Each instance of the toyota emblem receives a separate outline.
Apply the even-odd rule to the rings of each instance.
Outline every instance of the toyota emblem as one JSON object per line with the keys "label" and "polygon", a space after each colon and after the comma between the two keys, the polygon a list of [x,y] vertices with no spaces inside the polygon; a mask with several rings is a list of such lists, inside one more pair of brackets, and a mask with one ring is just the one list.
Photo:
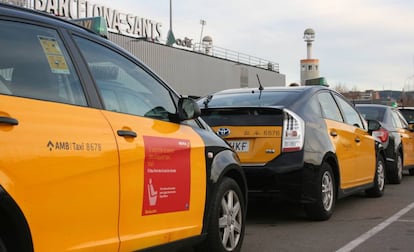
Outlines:
{"label": "toyota emblem", "polygon": [[221,137],[225,137],[229,135],[230,135],[230,129],[226,128],[219,128],[217,132],[217,134]]}

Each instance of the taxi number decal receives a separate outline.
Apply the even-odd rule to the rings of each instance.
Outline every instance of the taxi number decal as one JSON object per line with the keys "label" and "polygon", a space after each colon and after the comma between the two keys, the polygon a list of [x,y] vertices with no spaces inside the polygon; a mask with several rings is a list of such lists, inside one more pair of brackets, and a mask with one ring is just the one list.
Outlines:
{"label": "taxi number decal", "polygon": [[144,166],[144,189],[142,215],[146,215],[180,211],[184,211],[189,209],[190,191],[190,140],[144,136],[145,155]]}
{"label": "taxi number decal", "polygon": [[49,140],[46,146],[50,151],[54,150],[73,151],[81,151],[98,152],[102,151],[102,144],[100,143],[86,142],[80,142],[60,141],[55,141]]}

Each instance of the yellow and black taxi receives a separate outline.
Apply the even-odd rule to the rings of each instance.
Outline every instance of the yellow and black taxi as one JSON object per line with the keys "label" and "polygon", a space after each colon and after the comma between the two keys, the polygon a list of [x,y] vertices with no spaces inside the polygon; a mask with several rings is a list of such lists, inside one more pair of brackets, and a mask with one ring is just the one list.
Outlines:
{"label": "yellow and black taxi", "polygon": [[0,247],[0,251],[134,251],[146,249],[168,251],[189,245],[197,247],[197,251],[240,251],[244,236],[247,199],[246,179],[237,155],[227,143],[219,137],[199,118],[200,110],[195,100],[180,96],[147,67],[125,50],[87,29],[64,20],[30,10],[0,4]]}
{"label": "yellow and black taxi", "polygon": [[317,220],[326,220],[333,214],[336,199],[356,192],[365,191],[368,196],[379,197],[384,193],[384,152],[380,144],[370,134],[371,130],[379,128],[379,121],[365,121],[350,103],[340,94],[324,86],[301,86],[297,87],[278,87],[230,89],[211,94],[198,100],[203,119],[238,152],[243,167],[246,173],[248,188],[250,193],[280,193],[288,199],[303,203],[308,217]]}
{"label": "yellow and black taxi", "polygon": [[410,130],[411,129],[414,129],[414,107],[398,107],[399,110],[409,125]]}
{"label": "yellow and black taxi", "polygon": [[403,178],[403,170],[409,171],[409,175],[414,175],[414,132],[404,117],[397,108],[380,104],[356,104],[357,110],[363,115],[365,119],[370,119],[379,121],[381,124],[381,129],[377,131],[372,131],[373,135],[377,137],[384,147],[386,155],[386,177],[389,183],[400,184]]}

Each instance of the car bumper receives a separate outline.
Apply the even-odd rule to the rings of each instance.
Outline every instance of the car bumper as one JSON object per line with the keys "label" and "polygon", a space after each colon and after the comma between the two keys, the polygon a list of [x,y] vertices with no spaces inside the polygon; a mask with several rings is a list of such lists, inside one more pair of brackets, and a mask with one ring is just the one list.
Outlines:
{"label": "car bumper", "polygon": [[287,200],[296,202],[307,203],[313,202],[316,196],[312,194],[317,178],[319,167],[304,161],[304,152],[294,152],[290,153],[283,153],[275,159],[263,166],[242,165],[246,175],[250,196],[261,196],[269,194],[280,196]]}

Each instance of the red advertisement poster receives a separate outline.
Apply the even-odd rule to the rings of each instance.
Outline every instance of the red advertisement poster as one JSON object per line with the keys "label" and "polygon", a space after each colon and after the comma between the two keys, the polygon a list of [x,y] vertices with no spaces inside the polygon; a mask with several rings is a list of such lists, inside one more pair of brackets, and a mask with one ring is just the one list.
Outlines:
{"label": "red advertisement poster", "polygon": [[146,215],[163,213],[181,211],[189,210],[190,190],[190,141],[186,139],[177,139],[156,137],[144,136],[145,153],[144,168],[144,197],[142,215]]}

